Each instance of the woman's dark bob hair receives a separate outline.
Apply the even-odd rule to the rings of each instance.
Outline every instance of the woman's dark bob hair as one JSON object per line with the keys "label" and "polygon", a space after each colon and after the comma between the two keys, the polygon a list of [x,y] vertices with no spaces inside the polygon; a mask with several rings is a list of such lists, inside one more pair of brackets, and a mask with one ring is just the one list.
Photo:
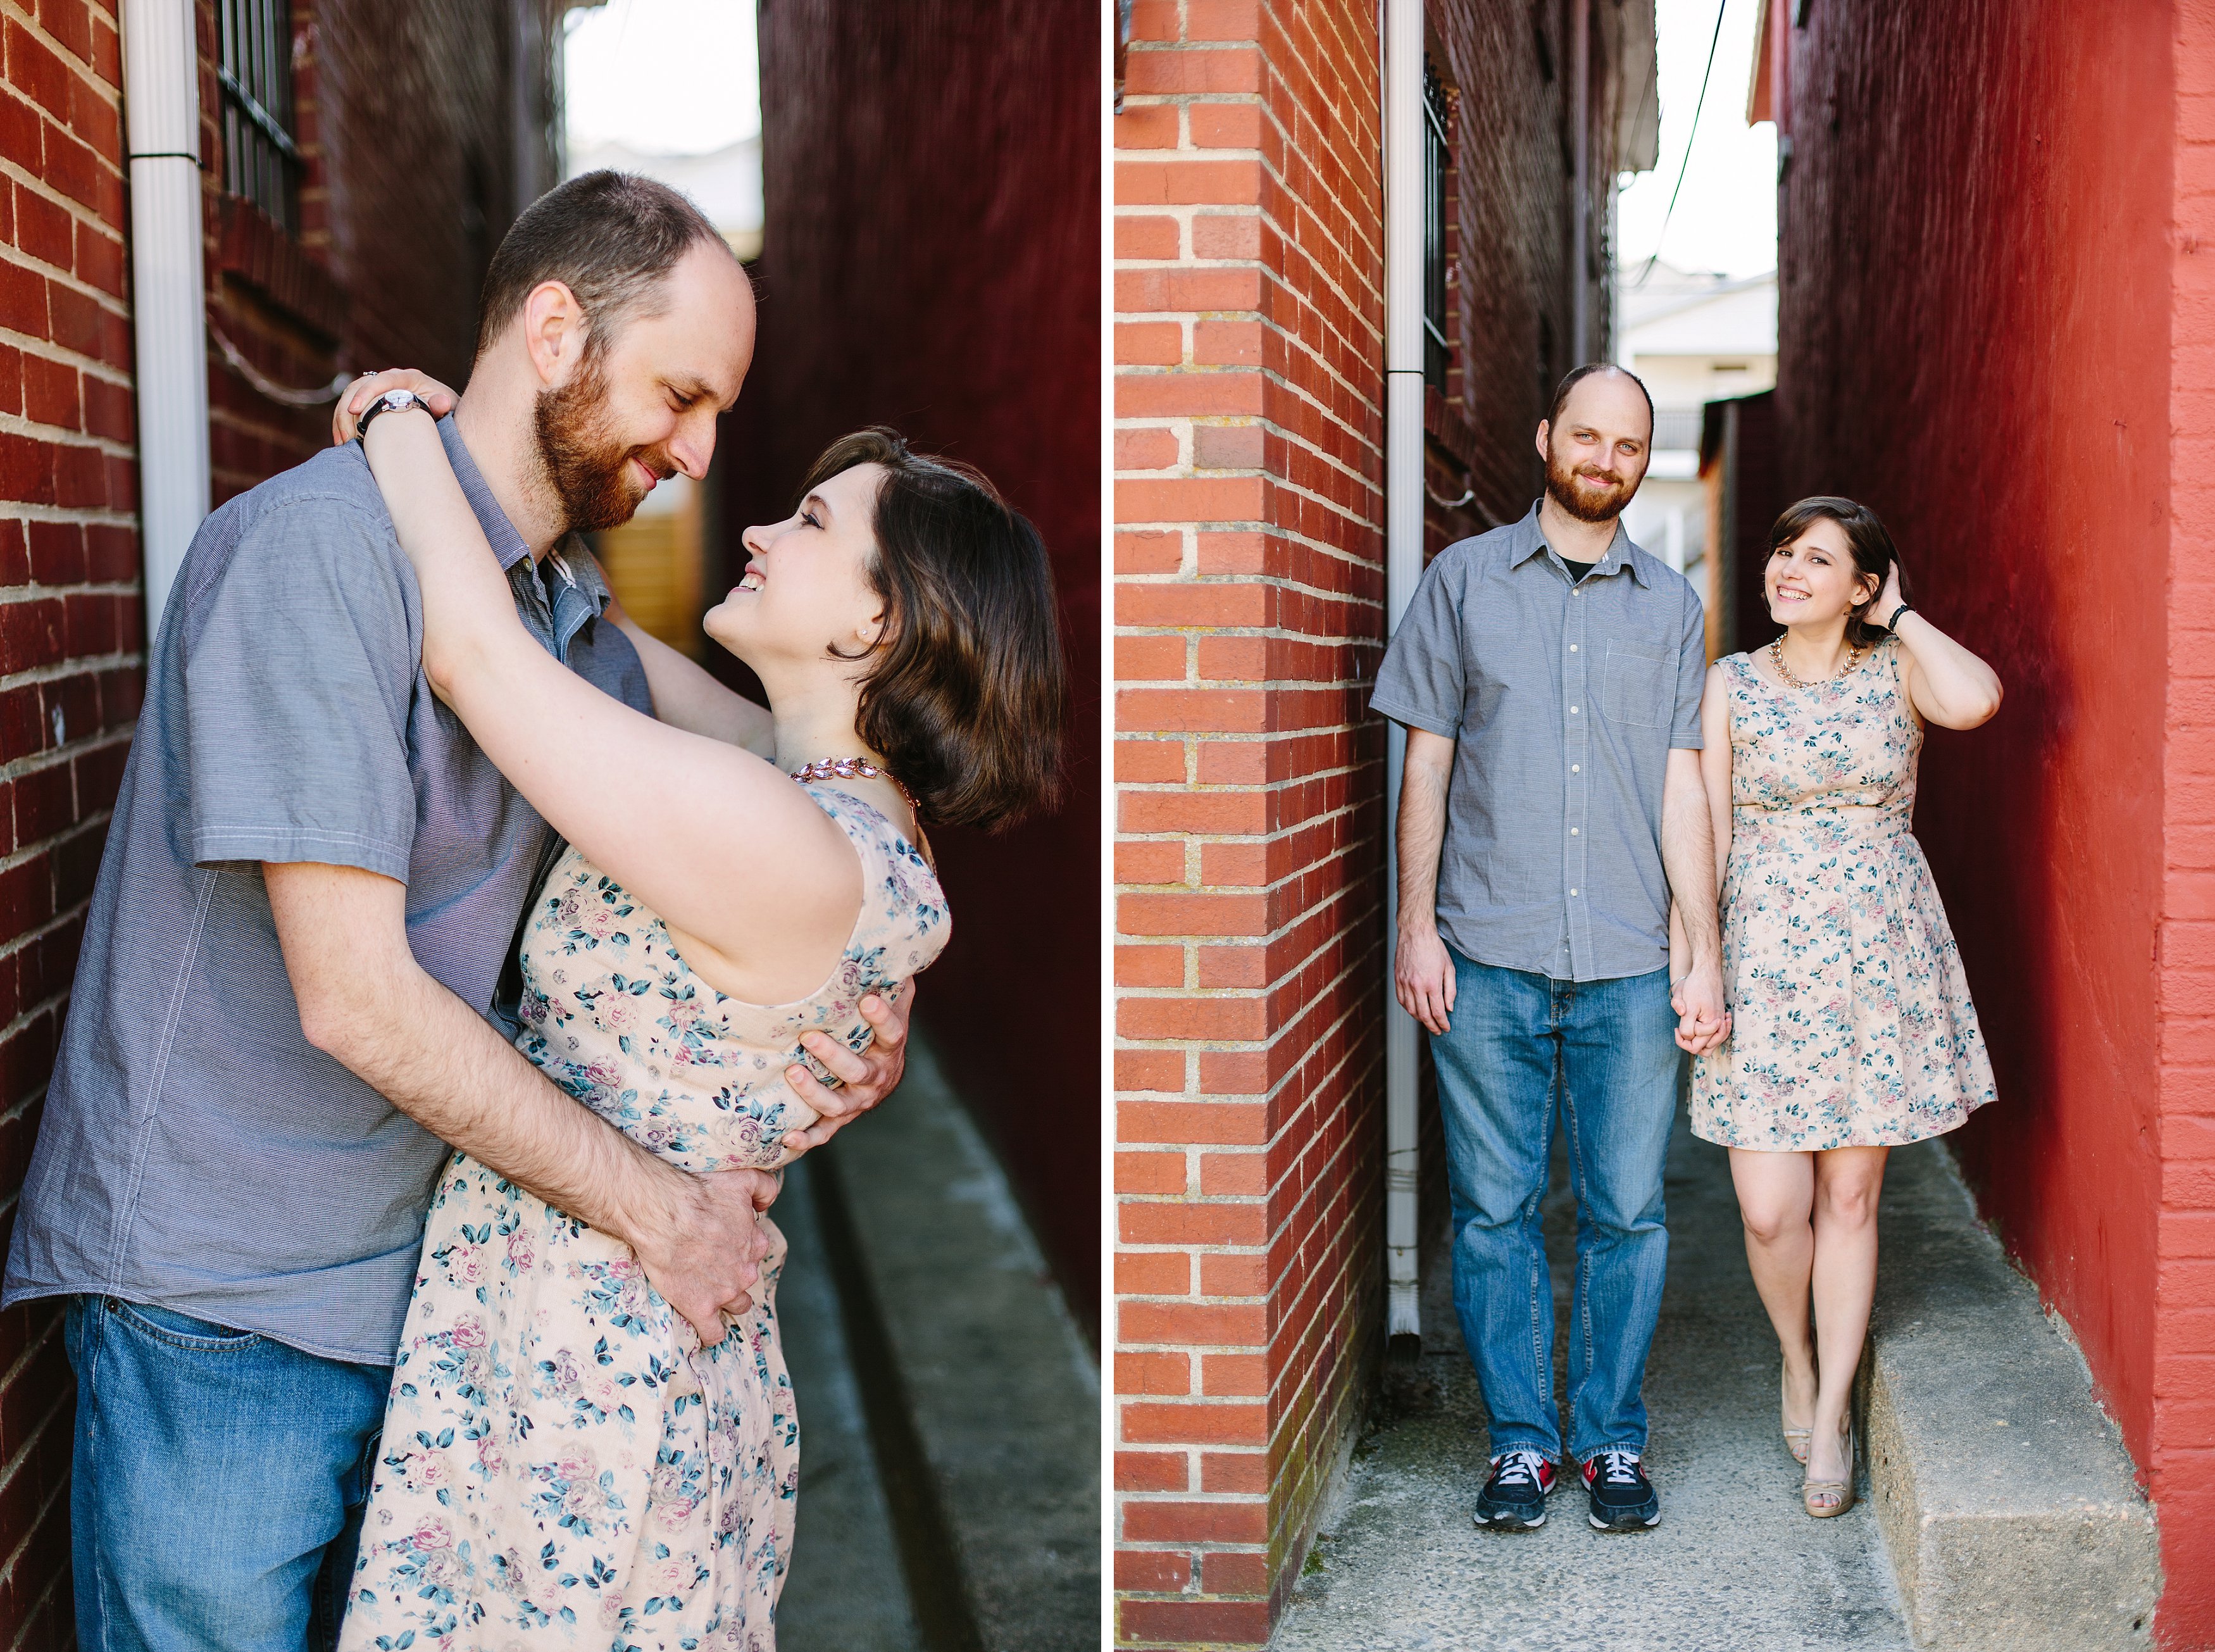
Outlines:
{"label": "woman's dark bob hair", "polygon": [[836,440],[815,463],[800,491],[803,498],[833,476],[872,463],[886,472],[874,504],[872,586],[886,605],[887,631],[861,687],[856,733],[917,801],[920,814],[935,823],[998,829],[1051,802],[1058,795],[1066,691],[1056,594],[1048,556],[1036,529],[976,470],[954,461],[915,454],[896,430],[875,426]]}
{"label": "woman's dark bob hair", "polygon": [[1857,574],[1874,580],[1869,599],[1850,608],[1847,623],[1847,641],[1856,647],[1870,648],[1890,634],[1883,629],[1868,623],[1867,616],[1894,568],[1898,566],[1901,599],[1909,600],[1908,578],[1888,531],[1873,511],[1854,501],[1837,496],[1811,496],[1789,506],[1776,520],[1770,537],[1771,553],[1798,540],[1819,519],[1834,521],[1845,534]]}

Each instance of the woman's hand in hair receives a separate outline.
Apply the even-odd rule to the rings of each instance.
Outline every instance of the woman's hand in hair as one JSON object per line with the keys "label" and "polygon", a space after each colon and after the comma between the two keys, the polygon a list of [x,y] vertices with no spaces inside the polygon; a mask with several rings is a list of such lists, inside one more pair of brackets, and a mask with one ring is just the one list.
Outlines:
{"label": "woman's hand in hair", "polygon": [[1881,592],[1870,606],[1867,617],[1868,623],[1887,629],[1891,629],[1892,622],[1903,601],[1899,562],[1895,559],[1889,567]]}
{"label": "woman's hand in hair", "polygon": [[333,445],[342,445],[354,438],[359,416],[377,396],[394,390],[411,390],[425,399],[435,417],[442,417],[457,405],[457,396],[450,387],[417,370],[399,368],[366,374],[353,382],[339,399],[333,415]]}

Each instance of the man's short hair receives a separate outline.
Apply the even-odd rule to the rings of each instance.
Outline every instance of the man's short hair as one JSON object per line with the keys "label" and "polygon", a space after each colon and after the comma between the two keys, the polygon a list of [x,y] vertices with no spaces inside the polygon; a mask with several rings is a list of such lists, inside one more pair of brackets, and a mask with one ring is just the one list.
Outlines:
{"label": "man's short hair", "polygon": [[1617,364],[1606,362],[1594,362],[1581,365],[1573,370],[1562,380],[1554,395],[1547,419],[1549,431],[1558,424],[1569,396],[1576,385],[1587,378],[1598,374],[1613,373],[1621,375],[1637,386],[1645,399],[1649,415],[1649,445],[1654,426],[1654,404],[1650,393],[1638,376]]}
{"label": "man's short hair", "polygon": [[481,356],[520,311],[530,292],[549,279],[568,286],[588,320],[588,349],[602,349],[624,319],[652,313],[655,291],[695,243],[728,246],[696,206],[679,192],[650,178],[609,169],[581,175],[550,190],[524,211],[502,239],[489,265],[482,294],[476,352]]}

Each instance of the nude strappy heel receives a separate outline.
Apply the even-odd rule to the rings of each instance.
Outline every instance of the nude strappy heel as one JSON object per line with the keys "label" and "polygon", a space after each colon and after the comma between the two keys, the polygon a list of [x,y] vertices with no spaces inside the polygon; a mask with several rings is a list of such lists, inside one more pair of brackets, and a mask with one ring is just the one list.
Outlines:
{"label": "nude strappy heel", "polygon": [[1819,1519],[1833,1518],[1849,1510],[1856,1501],[1854,1479],[1855,1445],[1852,1421],[1850,1414],[1844,1434],[1848,1472],[1843,1480],[1804,1479],[1802,1488],[1803,1508],[1812,1517]]}
{"label": "nude strappy heel", "polygon": [[1785,1447],[1795,1461],[1804,1467],[1808,1458],[1813,1432],[1812,1427],[1795,1428],[1789,1424],[1786,1407],[1789,1388],[1789,1369],[1780,1367],[1780,1422]]}

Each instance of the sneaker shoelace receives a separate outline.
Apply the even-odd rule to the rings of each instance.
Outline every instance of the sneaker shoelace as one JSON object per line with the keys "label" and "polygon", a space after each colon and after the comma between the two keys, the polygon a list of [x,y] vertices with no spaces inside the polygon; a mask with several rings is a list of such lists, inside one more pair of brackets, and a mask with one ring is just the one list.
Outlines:
{"label": "sneaker shoelace", "polygon": [[1527,1485],[1536,1486],[1543,1483],[1543,1460],[1537,1452],[1519,1449],[1504,1454],[1494,1465],[1494,1478],[1502,1488]]}
{"label": "sneaker shoelace", "polygon": [[1619,1450],[1605,1450],[1596,1455],[1600,1468],[1597,1477],[1600,1483],[1614,1486],[1635,1486],[1637,1483],[1637,1473],[1640,1459],[1636,1454]]}

